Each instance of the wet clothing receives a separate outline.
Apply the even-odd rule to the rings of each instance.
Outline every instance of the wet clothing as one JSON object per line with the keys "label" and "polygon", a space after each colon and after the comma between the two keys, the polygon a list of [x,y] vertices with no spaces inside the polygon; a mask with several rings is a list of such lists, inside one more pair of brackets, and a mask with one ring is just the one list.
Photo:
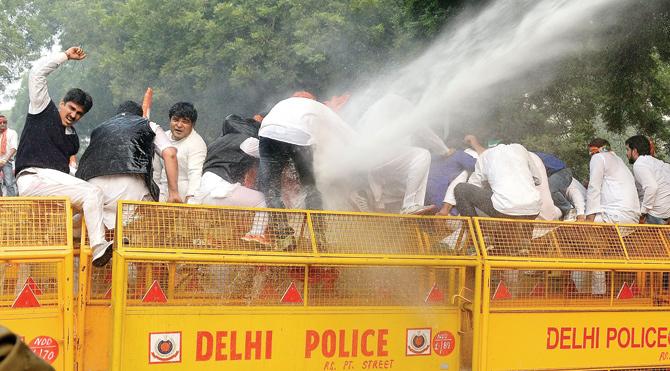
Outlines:
{"label": "wet clothing", "polygon": [[448,187],[463,171],[471,173],[475,170],[476,158],[462,150],[457,150],[450,157],[432,156],[428,179],[428,183],[426,195],[426,203],[436,205],[440,205],[444,202]]}
{"label": "wet clothing", "polygon": [[647,214],[659,219],[666,219],[670,218],[670,164],[648,155],[639,156],[633,165],[633,172],[640,191],[641,206],[640,210],[642,214]]}

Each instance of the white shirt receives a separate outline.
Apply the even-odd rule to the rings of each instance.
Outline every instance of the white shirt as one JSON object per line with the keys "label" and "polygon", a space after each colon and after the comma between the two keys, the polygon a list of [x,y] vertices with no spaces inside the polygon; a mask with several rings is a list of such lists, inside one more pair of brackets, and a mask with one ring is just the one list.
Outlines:
{"label": "white shirt", "polygon": [[603,213],[607,216],[604,220],[622,223],[635,223],[639,221],[639,214],[640,206],[634,177],[621,159],[612,151],[597,153],[592,156],[590,162],[590,178],[587,192],[586,215]]}
{"label": "white shirt", "polygon": [[514,216],[535,215],[540,213],[541,207],[541,200],[540,193],[535,186],[541,184],[541,172],[532,161],[528,151],[521,144],[501,144],[484,152],[480,156],[475,166],[475,170],[469,179],[469,183],[482,187],[484,182],[488,182],[493,192],[491,199],[495,209],[504,214]]}
{"label": "white shirt", "polygon": [[541,183],[535,187],[540,192],[541,202],[541,210],[537,218],[540,220],[559,220],[562,215],[561,210],[557,207],[555,205],[552,199],[545,167],[541,159],[535,153],[529,152],[529,154],[535,165],[540,171]]}
{"label": "white shirt", "polygon": [[638,157],[633,166],[634,177],[639,186],[641,196],[642,200],[640,209],[642,214],[647,214],[664,219],[670,217],[670,164],[648,155]]}
{"label": "white shirt", "polygon": [[587,190],[580,182],[573,178],[572,181],[566,190],[566,198],[571,202],[575,209],[577,215],[585,215],[586,204]]}
{"label": "white shirt", "polygon": [[[7,136],[7,148],[6,146],[7,153],[0,155],[0,158],[7,155],[8,152],[12,149],[16,150],[18,147],[18,135],[16,131],[11,129],[7,128],[4,133],[0,133],[0,140],[4,134],[5,135]],[[12,157],[7,160],[10,162],[14,159],[15,153]]]}
{"label": "white shirt", "polygon": [[292,97],[277,103],[263,120],[259,132],[259,137],[264,137],[291,144],[303,146],[312,145],[319,141],[319,137],[328,137],[318,133],[326,131],[335,132],[335,135],[353,136],[353,131],[333,110],[321,103],[311,99],[298,97]]}
{"label": "white shirt", "polygon": [[[174,140],[170,131],[166,133],[173,147],[177,148],[178,176],[178,185],[180,197],[184,200],[189,196],[194,196],[200,185],[202,174],[202,169],[206,156],[207,151],[206,144],[199,134],[194,129],[187,137],[180,140]],[[154,179],[161,189],[160,201],[167,200],[168,189],[167,178],[162,161],[155,156],[154,159]]]}

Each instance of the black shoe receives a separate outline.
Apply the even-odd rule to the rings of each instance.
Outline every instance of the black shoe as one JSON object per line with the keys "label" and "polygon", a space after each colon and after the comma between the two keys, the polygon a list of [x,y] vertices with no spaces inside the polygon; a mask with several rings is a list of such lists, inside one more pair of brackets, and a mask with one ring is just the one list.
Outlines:
{"label": "black shoe", "polygon": [[96,259],[92,260],[92,265],[95,267],[99,267],[97,268],[104,267],[110,261],[113,255],[113,244],[111,241],[106,248],[104,253]]}

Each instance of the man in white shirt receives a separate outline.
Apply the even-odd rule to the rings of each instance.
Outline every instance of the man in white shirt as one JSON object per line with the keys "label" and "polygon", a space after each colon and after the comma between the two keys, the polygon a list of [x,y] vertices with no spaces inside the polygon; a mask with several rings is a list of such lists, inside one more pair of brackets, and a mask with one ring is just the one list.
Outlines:
{"label": "man in white shirt", "polygon": [[71,89],[57,106],[49,95],[47,85],[47,76],[67,60],[82,60],[87,56],[80,47],[71,47],[64,52],[56,53],[37,62],[30,71],[28,85],[30,102],[25,125],[18,146],[16,158],[16,165],[18,192],[22,196],[68,196],[74,207],[83,210],[91,246],[94,266],[104,266],[112,256],[112,241],[106,241],[103,220],[103,194],[99,187],[88,183],[69,174],[69,158],[79,151],[79,139],[73,126],[89,111],[93,104],[91,96],[80,89]]}
{"label": "man in white shirt", "polygon": [[[18,136],[16,131],[8,128],[8,120],[4,115],[0,115],[0,170],[3,174],[2,185],[3,183],[7,193],[6,196],[16,196],[16,182],[14,174],[13,159],[17,149],[18,143]],[[2,190],[0,187],[0,196],[2,196]]]}
{"label": "man in white shirt", "polygon": [[626,223],[638,223],[640,214],[640,206],[635,183],[635,179],[625,164],[610,148],[609,142],[601,138],[595,138],[588,146],[591,157],[590,164],[589,184],[587,189],[586,220],[591,221],[621,224]]}
{"label": "man in white shirt", "polygon": [[566,197],[569,202],[573,205],[575,212],[574,218],[569,212],[564,221],[585,221],[586,219],[585,213],[587,192],[586,188],[576,179],[572,177],[572,181],[566,190]]}
{"label": "man in white shirt", "polygon": [[[468,183],[462,183],[456,186],[454,192],[459,211],[463,216],[477,216],[477,209],[492,217],[497,217],[523,219],[535,219],[541,211],[541,196],[535,185],[541,184],[542,172],[537,167],[526,149],[520,144],[500,144],[481,153],[475,166],[475,170],[469,179]],[[491,187],[485,187],[485,182]]]}
{"label": "man in white shirt", "polygon": [[627,139],[625,143],[626,147],[626,155],[630,163],[633,164],[633,171],[636,182],[639,186],[641,202],[641,210],[642,217],[639,222],[645,222],[651,224],[667,224],[668,219],[670,219],[670,164],[653,157],[649,139],[641,135],[637,135]]}
{"label": "man in white shirt", "polygon": [[[178,102],[169,109],[170,130],[167,134],[172,146],[177,149],[178,174],[178,187],[180,199],[186,202],[193,197],[200,187],[203,164],[206,158],[207,148],[206,144],[202,138],[194,129],[198,115],[193,104],[186,102]],[[158,156],[154,156],[154,178],[160,189],[159,201],[168,202],[169,194],[168,180],[163,163]]]}
{"label": "man in white shirt", "polygon": [[159,125],[142,117],[142,107],[134,101],[126,101],[120,105],[115,116],[105,121],[93,130],[90,143],[79,162],[76,176],[100,187],[104,195],[104,212],[103,220],[106,228],[110,230],[115,229],[117,209],[117,202],[121,200],[158,201],[159,191],[152,179],[153,172],[151,167],[154,153],[163,159],[167,173],[168,185],[168,201],[176,203],[181,202],[179,195],[177,183],[178,166],[177,161],[177,151]]}

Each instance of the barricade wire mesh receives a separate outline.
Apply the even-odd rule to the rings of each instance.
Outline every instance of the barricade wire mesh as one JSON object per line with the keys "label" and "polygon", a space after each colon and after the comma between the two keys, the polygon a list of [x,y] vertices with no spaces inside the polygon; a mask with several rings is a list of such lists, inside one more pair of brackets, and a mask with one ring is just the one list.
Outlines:
{"label": "barricade wire mesh", "polygon": [[[343,254],[379,254],[457,256],[476,256],[477,252],[471,236],[469,224],[465,218],[437,218],[347,213],[343,214],[310,212],[254,211],[213,207],[189,207],[148,203],[124,203],[123,208],[123,234],[124,248],[168,248],[229,251],[266,251],[308,253],[313,252],[308,218],[310,218],[317,249],[320,253]],[[262,238],[248,238],[262,234]]]}
{"label": "barricade wire mesh", "polygon": [[91,264],[91,256],[89,256],[89,273],[90,277],[88,288],[89,286],[89,291],[88,300],[90,305],[93,302],[99,302],[101,301],[106,304],[111,301],[112,271],[112,264],[110,263],[102,267],[93,267]]}
{"label": "barricade wire mesh", "polygon": [[[129,305],[176,305],[199,306],[222,305],[260,306],[277,305],[302,305],[302,302],[282,303],[282,298],[292,283],[299,294],[304,299],[303,285],[297,281],[304,276],[305,268],[301,266],[238,264],[214,264],[147,262],[128,262],[128,281],[127,296]],[[152,301],[152,298],[160,297],[163,293],[165,297],[164,301]]]}
{"label": "barricade wire mesh", "polygon": [[402,267],[381,267],[369,266],[361,267],[280,265],[160,262],[128,262],[128,285],[127,289],[128,305],[163,305],[208,306],[215,305],[248,306],[301,305],[305,302],[304,283],[307,278],[309,296],[306,304],[316,306],[447,306],[451,297],[459,292],[462,284],[460,268]]}
{"label": "barricade wire mesh", "polygon": [[[11,306],[27,285],[41,306],[58,306],[58,286],[59,282],[58,277],[58,262],[0,262],[0,308]],[[24,295],[31,295],[29,292]]]}
{"label": "barricade wire mesh", "polygon": [[640,260],[644,259],[651,260],[670,260],[669,240],[670,234],[670,227],[664,226],[640,225],[626,225],[618,227],[630,259],[635,260]]}
{"label": "barricade wire mesh", "polygon": [[667,272],[631,271],[567,270],[526,270],[496,269],[491,271],[490,288],[491,308],[519,308],[538,307],[549,308],[611,306],[642,307],[670,307],[670,292]]}
{"label": "barricade wire mesh", "polygon": [[[124,248],[140,247],[209,250],[236,251],[263,251],[312,252],[307,225],[307,217],[305,213],[295,212],[271,212],[207,207],[191,207],[150,203],[151,204],[123,204],[123,234]],[[246,234],[264,235],[264,240],[242,239]]]}
{"label": "barricade wire mesh", "polygon": [[502,257],[506,256],[517,257],[594,259],[612,259],[621,260],[625,259],[625,253],[617,232],[615,225],[570,223],[552,223],[536,221],[526,221],[495,219],[477,219],[474,221],[478,223],[484,240],[484,246],[489,257]]}
{"label": "barricade wire mesh", "polygon": [[477,256],[475,245],[471,237],[470,228],[466,218],[451,218],[395,216],[367,214],[347,214],[311,213],[313,224],[319,250],[324,253],[343,254],[385,254],[408,255],[465,256]]}
{"label": "barricade wire mesh", "polygon": [[450,305],[450,298],[459,292],[462,283],[460,279],[460,269],[454,268],[408,267],[388,267],[368,266],[352,267],[320,266],[309,266],[308,279],[309,304],[316,306],[414,306],[434,305],[445,306]]}
{"label": "barricade wire mesh", "polygon": [[68,243],[67,236],[67,220],[68,214],[65,200],[44,199],[37,200],[9,197],[0,199],[0,251],[25,247],[67,247]]}

